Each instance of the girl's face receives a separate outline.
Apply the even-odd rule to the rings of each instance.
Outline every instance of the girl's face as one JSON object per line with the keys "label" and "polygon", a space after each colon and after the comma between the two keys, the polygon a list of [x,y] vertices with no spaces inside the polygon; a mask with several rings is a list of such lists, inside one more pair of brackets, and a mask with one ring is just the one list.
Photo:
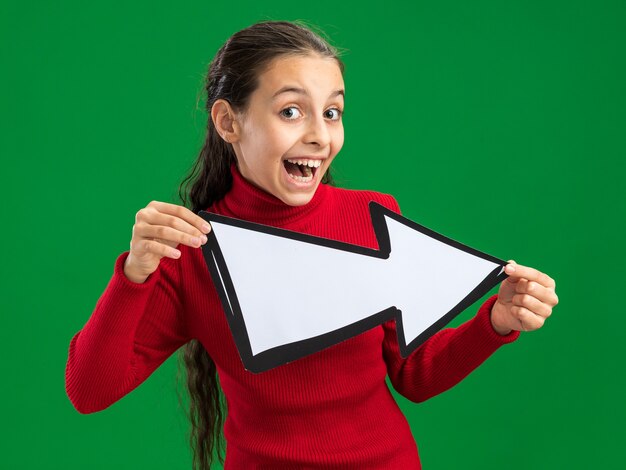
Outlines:
{"label": "girl's face", "polygon": [[251,95],[247,114],[235,118],[240,127],[235,138],[231,140],[237,159],[239,171],[245,179],[291,206],[306,205],[312,198],[324,174],[343,145],[344,137],[342,118],[344,103],[344,82],[337,62],[332,59],[311,55],[279,58],[272,62],[267,70],[260,75],[258,88]]}

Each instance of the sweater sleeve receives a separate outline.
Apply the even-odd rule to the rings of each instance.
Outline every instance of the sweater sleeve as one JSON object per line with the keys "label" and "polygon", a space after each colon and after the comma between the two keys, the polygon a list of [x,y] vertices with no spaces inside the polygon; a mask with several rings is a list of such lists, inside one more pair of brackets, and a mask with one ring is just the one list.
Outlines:
{"label": "sweater sleeve", "polygon": [[487,299],[479,309],[476,316],[456,328],[446,328],[435,334],[406,358],[401,358],[397,337],[395,320],[383,324],[384,332],[383,353],[391,383],[400,394],[414,402],[424,401],[447,390],[458,383],[483,362],[502,345],[515,341],[519,336],[519,331],[513,331],[507,335],[500,335],[491,327],[490,314],[491,308],[497,299],[497,294]]}
{"label": "sweater sleeve", "polygon": [[115,262],[113,274],[105,290],[97,302],[94,311],[82,329],[74,335],[70,342],[65,374],[66,393],[75,408],[81,413],[92,413],[105,409],[141,384],[161,364],[175,351],[190,339],[182,319],[182,303],[180,295],[180,263],[173,259],[163,258],[157,270],[148,277],[144,283],[134,283],[125,276],[123,267],[129,251],[120,254]]}
{"label": "sweater sleeve", "polygon": [[[519,331],[513,331],[507,335],[500,335],[493,329],[490,318],[491,310],[497,299],[497,294],[487,299],[479,308],[476,316],[456,328],[445,328],[431,337],[406,358],[401,357],[398,344],[395,319],[384,323],[383,355],[392,385],[401,395],[414,402],[424,401],[447,390],[457,384],[501,346],[514,341],[519,337]],[[400,214],[400,209],[397,202],[392,196],[386,195],[388,199],[383,204]]]}

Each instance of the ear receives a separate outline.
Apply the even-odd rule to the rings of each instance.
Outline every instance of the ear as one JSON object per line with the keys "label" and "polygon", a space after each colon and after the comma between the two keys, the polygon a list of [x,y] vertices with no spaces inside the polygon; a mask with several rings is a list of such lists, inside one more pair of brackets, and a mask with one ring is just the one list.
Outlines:
{"label": "ear", "polygon": [[214,103],[211,109],[211,118],[218,133],[226,142],[232,143],[239,140],[241,131],[239,124],[235,118],[236,114],[232,108],[229,102],[223,99],[217,99]]}

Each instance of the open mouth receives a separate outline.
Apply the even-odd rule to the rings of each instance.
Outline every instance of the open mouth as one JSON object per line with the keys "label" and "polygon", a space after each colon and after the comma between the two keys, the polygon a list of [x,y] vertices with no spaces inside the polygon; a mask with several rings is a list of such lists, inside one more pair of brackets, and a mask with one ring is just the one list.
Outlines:
{"label": "open mouth", "polygon": [[304,182],[304,183],[312,181],[317,171],[321,164],[321,160],[301,159],[288,159],[283,161],[283,163],[289,177],[299,182]]}

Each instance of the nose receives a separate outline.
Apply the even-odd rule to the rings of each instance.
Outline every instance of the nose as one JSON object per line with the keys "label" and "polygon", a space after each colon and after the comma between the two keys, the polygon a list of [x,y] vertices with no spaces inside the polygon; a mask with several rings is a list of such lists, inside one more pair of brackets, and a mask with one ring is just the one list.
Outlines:
{"label": "nose", "polygon": [[324,148],[330,144],[331,137],[326,120],[321,116],[315,116],[311,117],[308,121],[307,131],[304,137],[306,142],[316,144],[320,147]]}

